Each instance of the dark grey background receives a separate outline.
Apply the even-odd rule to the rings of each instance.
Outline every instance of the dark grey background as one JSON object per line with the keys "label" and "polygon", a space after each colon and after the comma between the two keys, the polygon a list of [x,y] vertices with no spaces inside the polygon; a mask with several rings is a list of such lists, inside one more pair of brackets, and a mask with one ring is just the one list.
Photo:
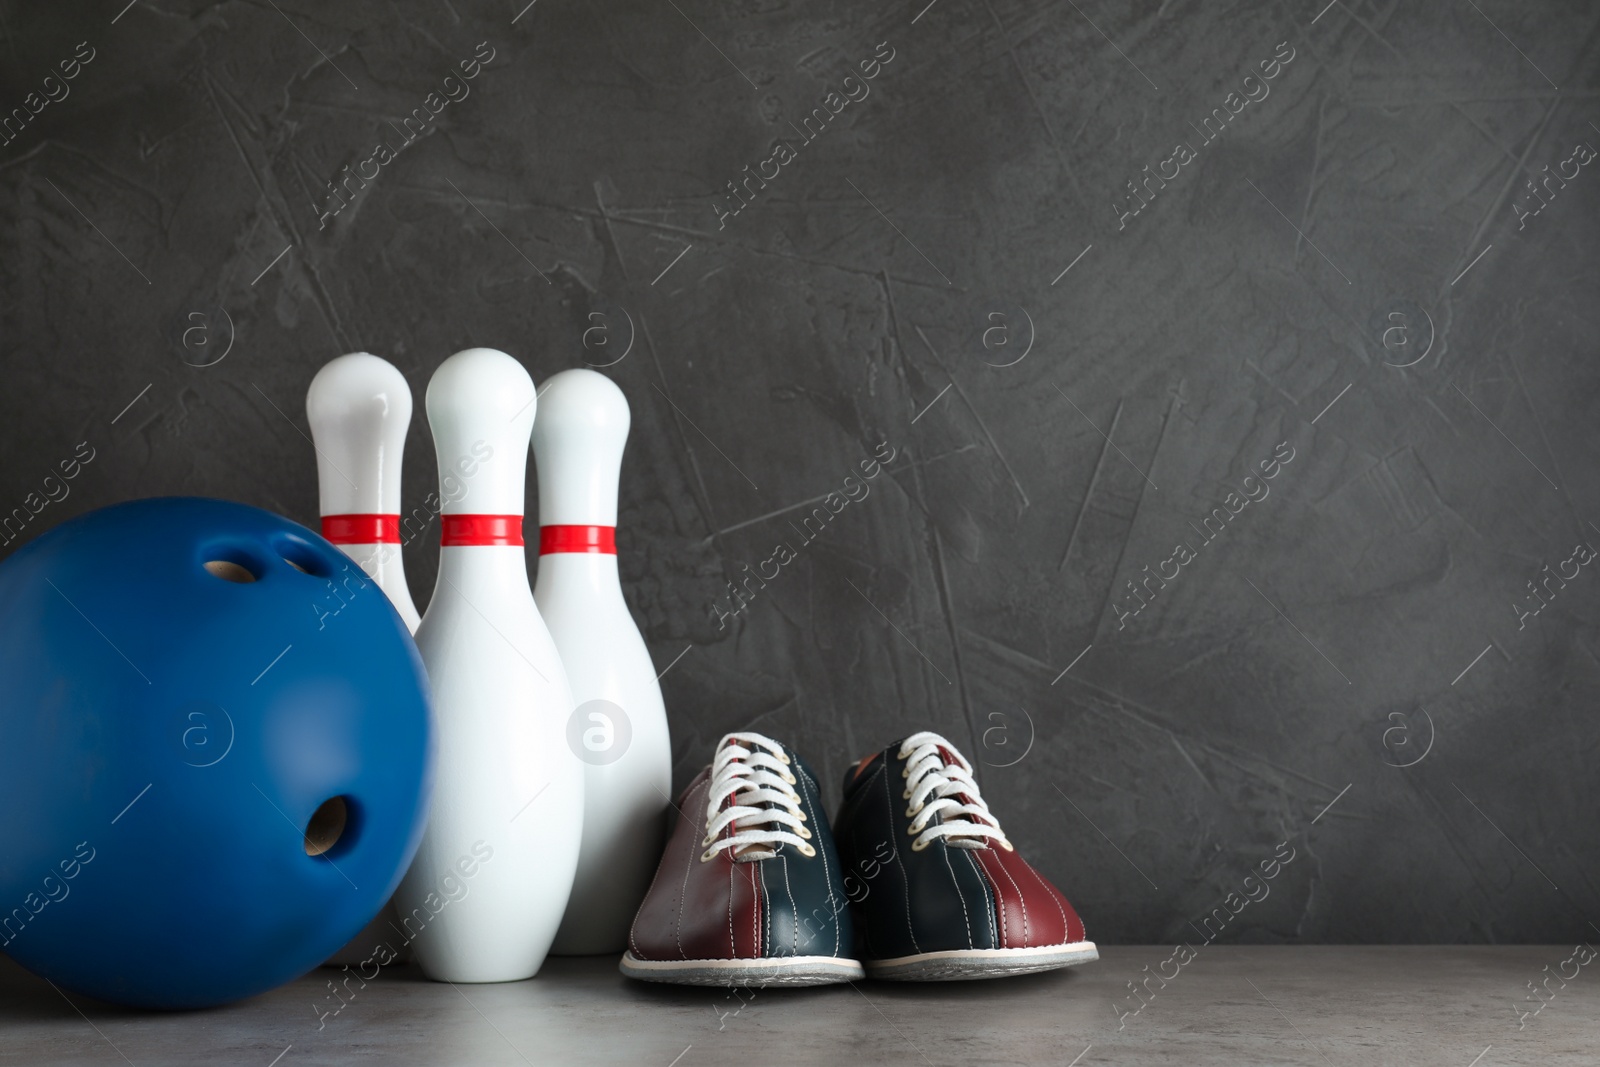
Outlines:
{"label": "dark grey background", "polygon": [[[1524,179],[1600,140],[1595,81],[1600,8],[1579,2],[1304,3],[725,2],[142,3],[0,4],[0,104],[9,114],[84,39],[97,55],[1,154],[0,507],[18,507],[83,440],[96,457],[27,528],[30,536],[87,509],[137,496],[197,493],[241,499],[314,524],[317,489],[302,400],[315,369],[341,351],[372,350],[403,369],[419,402],[405,461],[407,507],[422,508],[435,474],[420,399],[435,365],[472,344],[511,351],[536,377],[604,361],[634,407],[618,537],[627,595],[663,676],[681,784],[728,729],[751,726],[791,741],[836,785],[843,764],[920,727],[941,730],[978,761],[985,793],[1022,850],[1078,904],[1097,941],[1174,941],[1288,839],[1297,857],[1223,935],[1245,941],[1573,941],[1600,931],[1595,828],[1600,579],[1586,567],[1520,630],[1514,605],[1581,540],[1598,544],[1594,356],[1598,168],[1588,165],[1518,230]],[[883,41],[896,58],[752,204],[720,229],[713,203]],[[324,230],[325,184],[358,162],[485,40],[496,53],[481,75]],[[889,470],[805,547],[793,526],[883,441],[897,450]],[[1296,57],[1210,146],[1190,130],[1283,41]],[[1190,530],[1285,440],[1296,456],[1209,546]],[[723,630],[709,605],[782,540],[800,554]],[[1183,139],[1199,156],[1119,231],[1124,186]],[[1124,584],[1171,555],[1179,538],[1199,548],[1177,580],[1119,629]],[[437,523],[404,553],[420,608],[434,580]]]}

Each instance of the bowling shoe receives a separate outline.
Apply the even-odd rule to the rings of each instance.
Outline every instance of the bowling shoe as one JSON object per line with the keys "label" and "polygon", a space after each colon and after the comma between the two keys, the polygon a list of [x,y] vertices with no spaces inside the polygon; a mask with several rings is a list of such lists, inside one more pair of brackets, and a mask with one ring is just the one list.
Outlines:
{"label": "bowling shoe", "polygon": [[756,733],[727,734],[716,747],[712,764],[697,775],[677,801],[677,821],[653,881],[637,913],[620,967],[623,974],[646,981],[738,987],[819,985],[863,977],[862,965],[852,957],[853,929],[838,856],[813,773],[787,746]]}
{"label": "bowling shoe", "polygon": [[833,824],[856,924],[858,953],[870,977],[887,980],[926,981],[990,978],[1061,968],[1098,959],[1097,947],[1086,939],[1083,924],[1067,899],[1019,855],[982,797],[968,761],[943,736],[922,731],[859,762],[846,772],[844,801]]}

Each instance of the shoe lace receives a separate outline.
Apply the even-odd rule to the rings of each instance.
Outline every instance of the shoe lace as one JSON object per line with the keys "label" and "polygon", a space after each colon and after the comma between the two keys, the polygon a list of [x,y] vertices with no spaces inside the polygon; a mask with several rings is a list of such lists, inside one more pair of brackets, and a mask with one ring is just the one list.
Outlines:
{"label": "shoe lace", "polygon": [[908,737],[899,748],[898,757],[907,762],[903,773],[908,782],[902,797],[910,802],[905,815],[913,820],[906,831],[914,837],[912,849],[920,852],[935,840],[944,839],[948,846],[973,849],[990,847],[990,842],[996,842],[1010,852],[1013,848],[983,799],[969,763],[946,739],[935,733],[924,731]]}
{"label": "shoe lace", "polygon": [[707,800],[707,828],[701,862],[708,862],[724,849],[732,851],[734,862],[747,862],[774,857],[780,844],[790,844],[808,858],[816,853],[809,841],[813,835],[807,826],[789,757],[778,743],[757,733],[726,734],[715,751]]}

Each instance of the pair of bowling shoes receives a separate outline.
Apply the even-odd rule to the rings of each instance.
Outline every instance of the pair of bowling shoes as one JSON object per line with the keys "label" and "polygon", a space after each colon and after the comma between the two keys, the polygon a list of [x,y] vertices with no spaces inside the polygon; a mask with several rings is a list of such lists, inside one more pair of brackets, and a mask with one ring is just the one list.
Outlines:
{"label": "pair of bowling shoes", "polygon": [[636,980],[741,987],[821,985],[864,977],[912,981],[989,978],[1061,968],[1095,960],[1098,955],[1071,903],[1017,853],[979,793],[969,762],[943,736],[923,731],[862,760],[846,772],[842,805],[830,831],[814,774],[789,747],[755,732],[737,732],[721,739],[711,764],[693,780],[677,801],[679,818],[633,926],[620,970]]}

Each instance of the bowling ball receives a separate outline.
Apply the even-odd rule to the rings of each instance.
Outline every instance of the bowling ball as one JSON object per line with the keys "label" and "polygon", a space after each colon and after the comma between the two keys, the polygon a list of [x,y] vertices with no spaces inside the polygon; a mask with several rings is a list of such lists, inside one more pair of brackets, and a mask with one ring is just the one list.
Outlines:
{"label": "bowling ball", "polygon": [[426,674],[408,631],[380,588],[334,546],[298,524],[257,508],[216,500],[166,497],[120,504],[70,520],[21,548],[0,565],[0,947],[23,966],[69,990],[128,1005],[172,1009],[216,1005],[262,992],[309,971],[362,929],[396,888],[422,838],[431,784],[434,740]]}

